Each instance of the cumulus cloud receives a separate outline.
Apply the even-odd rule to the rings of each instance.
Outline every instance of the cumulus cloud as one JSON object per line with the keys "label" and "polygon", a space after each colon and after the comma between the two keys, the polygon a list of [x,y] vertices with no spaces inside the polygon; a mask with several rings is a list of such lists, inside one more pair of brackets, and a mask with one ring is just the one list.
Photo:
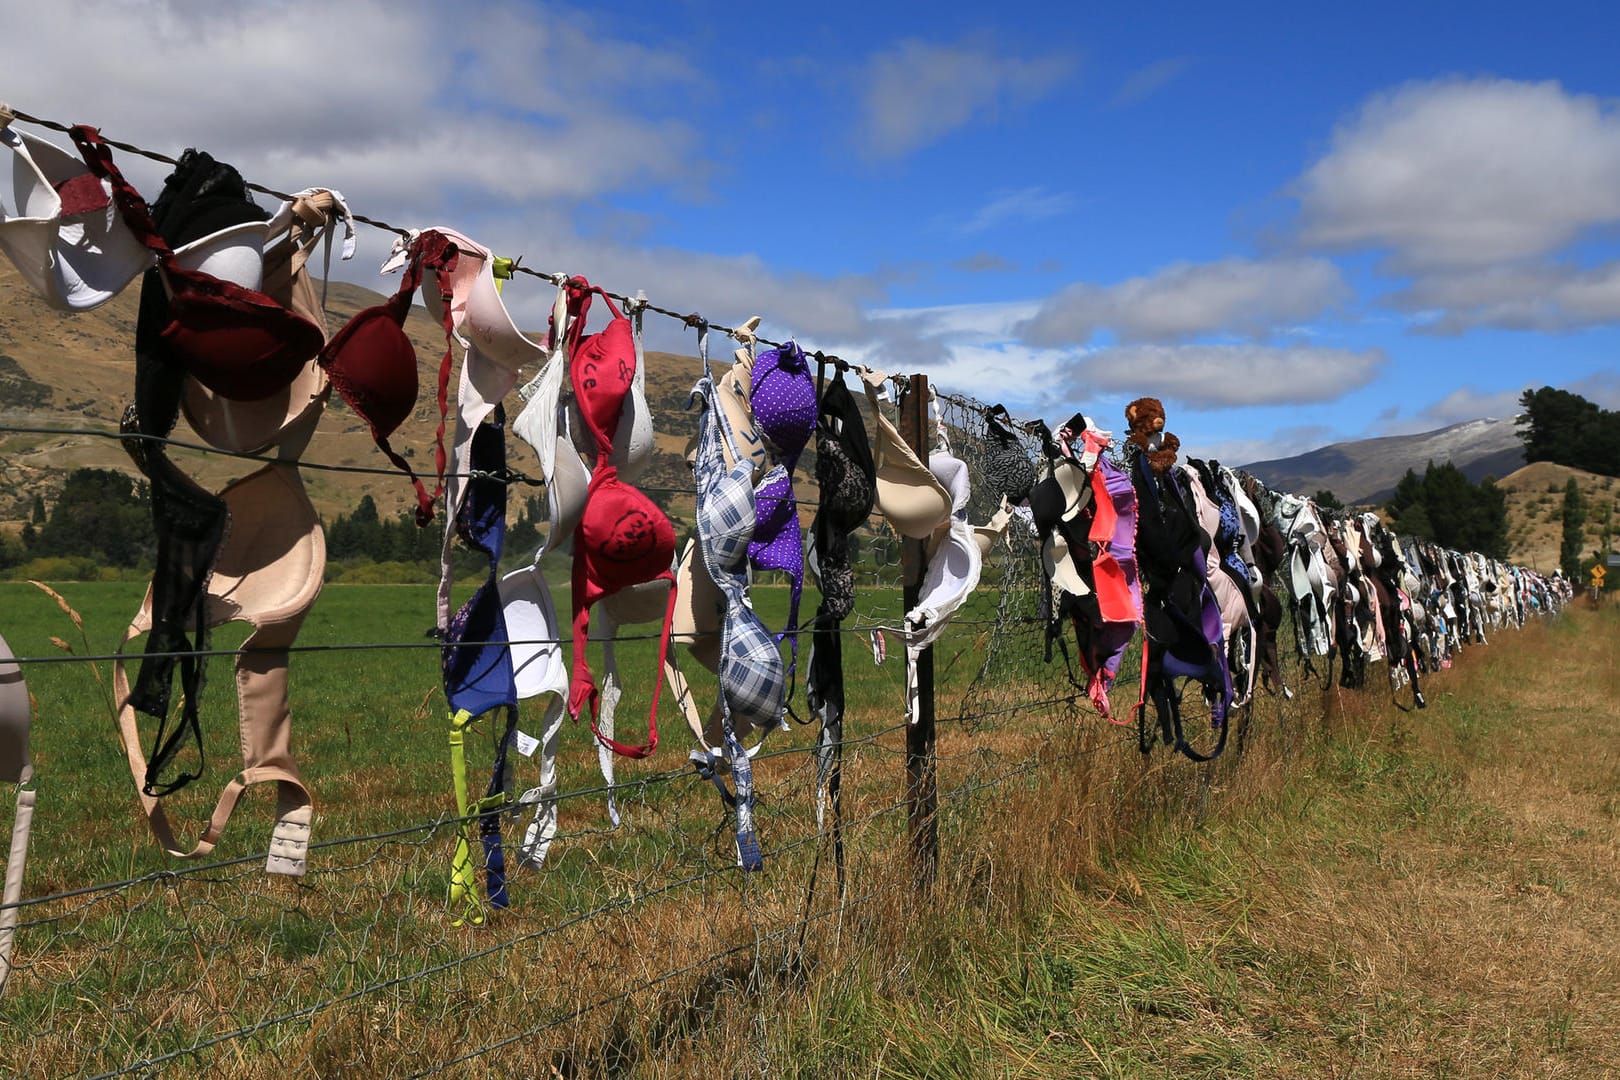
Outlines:
{"label": "cumulus cloud", "polygon": [[1330,444],[1341,437],[1331,426],[1316,424],[1283,427],[1264,438],[1247,437],[1220,439],[1196,448],[1196,455],[1231,465],[1270,461],[1294,456]]}
{"label": "cumulus cloud", "polygon": [[1316,257],[1261,261],[1233,258],[1206,264],[1176,263],[1154,274],[1104,286],[1082,283],[1068,286],[1047,299],[1021,332],[1030,343],[1041,345],[1084,344],[1105,329],[1124,342],[1174,341],[1216,332],[1263,333],[1275,325],[1308,320],[1349,299],[1350,291],[1334,263]]}
{"label": "cumulus cloud", "polygon": [[[177,0],[132,4],[70,0],[31,11],[28,31],[0,41],[0,63],[19,93],[16,105],[30,112],[97,124],[111,135],[171,154],[195,144],[236,165],[255,180],[294,188],[316,183],[340,187],[379,215],[427,209],[422,203],[452,190],[514,205],[533,200],[579,200],[634,184],[688,185],[698,139],[674,111],[701,79],[679,54],[620,40],[586,16],[555,10],[540,18],[488,0],[470,0],[451,17],[425,0],[289,1],[272,5],[203,5]],[[161,178],[161,167],[132,161],[130,171],[143,187]],[[72,69],[95,77],[64,78],[69,57]]]}
{"label": "cumulus cloud", "polygon": [[1555,332],[1620,321],[1620,261],[1585,269],[1568,265],[1538,262],[1505,265],[1471,270],[1443,271],[1423,274],[1387,299],[1395,306],[1416,315],[1415,330],[1435,334],[1459,334],[1476,327]]}
{"label": "cumulus cloud", "polygon": [[1182,56],[1159,60],[1132,72],[1122,83],[1110,101],[1110,106],[1121,107],[1136,103],[1149,97],[1180,77],[1188,68],[1190,61]]}
{"label": "cumulus cloud", "polygon": [[1060,382],[1066,354],[1059,350],[1033,348],[1019,341],[1012,331],[1034,311],[1034,303],[1017,301],[903,309],[883,308],[871,311],[871,322],[861,339],[832,342],[832,347],[843,357],[893,371],[925,370],[933,382],[946,389],[1019,408],[1031,407]]}
{"label": "cumulus cloud", "polygon": [[[776,267],[753,252],[719,253],[664,246],[646,246],[582,236],[573,231],[566,211],[530,211],[508,223],[506,254],[524,256],[524,264],[543,271],[579,274],[619,292],[645,291],[651,302],[676,310],[699,313],[716,322],[732,324],[756,313],[766,317],[759,333],[776,340],[799,336],[824,348],[829,341],[872,341],[891,327],[867,312],[885,299],[891,280],[879,274],[822,275]],[[519,276],[502,295],[521,326],[544,326],[554,293],[546,282]],[[649,316],[646,322],[649,348],[690,353],[696,345],[692,332],[673,320]],[[375,287],[383,278],[363,282]]]}
{"label": "cumulus cloud", "polygon": [[[249,179],[285,191],[321,184],[342,189],[357,212],[403,226],[451,225],[536,269],[584,274],[617,290],[645,289],[653,300],[728,322],[758,312],[778,321],[765,333],[831,335],[853,340],[874,335],[865,309],[885,297],[887,282],[874,274],[818,275],[783,269],[750,252],[700,252],[636,244],[633,238],[581,234],[579,209],[621,190],[689,186],[705,167],[699,142],[678,111],[705,83],[680,53],[617,38],[610,25],[567,10],[548,9],[543,17],[488,0],[470,0],[451,18],[426,0],[289,0],[273,5],[205,5],[179,0],[133,4],[69,0],[31,12],[28,34],[0,38],[0,61],[24,111],[101,126],[108,135],[172,154],[194,144],[238,166]],[[375,273],[393,237],[362,228],[357,259],[333,268],[334,276],[390,292],[398,281]],[[550,309],[549,286],[521,277],[504,294],[521,326],[543,326]],[[168,168],[122,153],[118,160],[142,190],[155,190]],[[647,324],[652,347],[692,349],[690,334],[656,317]],[[96,78],[63,78],[64,57]]]}
{"label": "cumulus cloud", "polygon": [[1570,383],[1564,388],[1598,404],[1602,407],[1614,410],[1620,410],[1620,376],[1612,372],[1599,372]]}
{"label": "cumulus cloud", "polygon": [[1419,431],[1484,418],[1503,418],[1516,416],[1520,410],[1518,402],[1522,390],[1518,388],[1499,391],[1484,390],[1474,387],[1460,387],[1424,408],[1418,415],[1424,425]]}
{"label": "cumulus cloud", "polygon": [[1558,251],[1593,228],[1620,223],[1620,113],[1611,101],[1568,92],[1555,82],[1527,83],[1498,78],[1417,83],[1374,97],[1334,132],[1328,151],[1297,180],[1301,239],[1308,245],[1331,249],[1380,249],[1388,252],[1396,269],[1407,272],[1438,269],[1479,268]]}
{"label": "cumulus cloud", "polygon": [[1004,53],[989,41],[970,39],[952,45],[909,39],[871,57],[866,69],[859,140],[863,149],[873,158],[899,158],[998,110],[1024,105],[1046,96],[1075,71],[1076,58],[1063,54],[1021,56]]}
{"label": "cumulus cloud", "polygon": [[1066,381],[1076,393],[1150,394],[1195,410],[1248,406],[1294,405],[1332,401],[1373,381],[1388,359],[1381,349],[1360,351],[1304,345],[1273,346],[1242,344],[1238,345],[1127,345],[1092,352],[1065,368]]}

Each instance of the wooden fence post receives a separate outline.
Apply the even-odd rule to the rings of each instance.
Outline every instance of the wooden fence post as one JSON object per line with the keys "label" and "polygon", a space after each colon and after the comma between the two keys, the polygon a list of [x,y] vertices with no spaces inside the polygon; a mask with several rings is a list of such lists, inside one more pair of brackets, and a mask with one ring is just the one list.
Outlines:
{"label": "wooden fence post", "polygon": [[[915,883],[920,892],[929,889],[937,877],[938,859],[934,653],[931,645],[922,651],[917,662],[916,685],[919,700],[917,721],[907,728],[906,779],[909,830]],[[921,462],[927,463],[930,450],[927,376],[912,375],[900,407],[901,434]],[[903,543],[904,607],[909,612],[920,602],[922,582],[927,561],[926,541],[908,539]]]}

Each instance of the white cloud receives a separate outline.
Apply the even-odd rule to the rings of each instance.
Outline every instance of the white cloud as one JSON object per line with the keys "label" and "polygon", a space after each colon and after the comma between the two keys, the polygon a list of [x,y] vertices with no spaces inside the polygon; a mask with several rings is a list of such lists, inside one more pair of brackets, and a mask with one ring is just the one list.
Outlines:
{"label": "white cloud", "polygon": [[867,66],[859,143],[874,158],[899,158],[998,110],[1027,104],[1047,95],[1075,71],[1075,58],[1061,54],[1016,56],[1000,52],[989,42],[970,39],[956,44],[938,44],[910,38],[888,50],[871,56]]}
{"label": "white cloud", "polygon": [[1068,213],[1074,206],[1073,197],[1065,193],[1051,192],[1041,185],[998,193],[957,227],[960,233],[967,235],[1014,223],[1040,221]]}
{"label": "white cloud", "polygon": [[1563,388],[1595,402],[1602,407],[1614,410],[1620,410],[1620,376],[1612,372],[1601,372],[1573,381]]}
{"label": "white cloud", "polygon": [[1423,425],[1415,430],[1426,430],[1483,418],[1506,418],[1515,416],[1521,411],[1518,403],[1522,388],[1499,391],[1484,390],[1473,387],[1460,387],[1424,408],[1417,416]]}
{"label": "white cloud", "polygon": [[[603,26],[564,10],[522,15],[492,0],[471,0],[452,14],[424,0],[291,0],[273,5],[207,5],[171,0],[135,4],[68,0],[30,10],[27,31],[0,39],[0,64],[26,112],[101,126],[109,135],[172,154],[198,145],[262,183],[292,189],[315,184],[336,186],[377,216],[428,211],[451,190],[509,206],[537,200],[579,200],[629,185],[688,185],[698,140],[674,111],[699,79],[680,55],[617,40]],[[131,176],[143,188],[155,185],[165,169],[129,159]],[[64,64],[89,76],[64,79]]]}
{"label": "white cloud", "polygon": [[1154,274],[1104,286],[1081,283],[1068,286],[1047,299],[1022,332],[1031,343],[1041,345],[1084,344],[1105,329],[1124,342],[1173,341],[1216,332],[1263,333],[1275,325],[1312,319],[1349,298],[1350,292],[1335,264],[1318,257],[1262,261],[1233,258],[1206,264],[1176,263]]}
{"label": "white cloud", "polygon": [[1612,103],[1590,95],[1571,94],[1554,82],[1526,83],[1498,78],[1412,84],[1375,97],[1334,133],[1328,152],[1296,182],[1301,206],[1300,237],[1308,245],[1331,249],[1380,249],[1390,252],[1397,270],[1476,268],[1557,252],[1593,228],[1620,222],[1620,114]]}
{"label": "white cloud", "polygon": [[1014,409],[1034,407],[1047,392],[1058,385],[1067,354],[1059,350],[1033,348],[1018,341],[1013,329],[1035,310],[1032,302],[1002,302],[905,309],[878,309],[871,312],[871,322],[863,338],[835,341],[828,347],[846,358],[894,372],[925,371],[934,383],[946,389],[990,401],[1001,401]]}
{"label": "white cloud", "polygon": [[1218,461],[1234,467],[1244,464],[1288,458],[1329,444],[1340,437],[1331,426],[1314,424],[1285,427],[1264,438],[1243,437],[1216,440],[1192,450],[1192,455]]}
{"label": "white cloud", "polygon": [[1305,345],[1273,346],[1243,345],[1133,345],[1098,350],[1067,366],[1064,374],[1069,385],[1079,393],[1150,394],[1195,410],[1262,405],[1289,405],[1327,402],[1368,384],[1387,363],[1383,350],[1354,351]]}
{"label": "white cloud", "polygon": [[1122,83],[1109,103],[1112,107],[1123,107],[1144,100],[1180,77],[1190,65],[1190,61],[1183,57],[1173,57],[1160,60],[1132,72]]}
{"label": "white cloud", "polygon": [[[805,273],[773,266],[757,254],[702,252],[670,247],[635,245],[582,236],[573,230],[566,211],[533,211],[507,224],[505,255],[522,255],[524,264],[540,271],[580,274],[617,292],[644,290],[652,302],[671,309],[701,314],[713,321],[730,325],[758,313],[766,318],[759,333],[777,341],[797,334],[825,349],[829,341],[868,341],[890,328],[867,311],[885,298],[888,281],[877,275],[853,274],[836,276]],[[502,296],[521,326],[544,326],[554,294],[545,282],[519,276]],[[693,332],[666,318],[648,316],[646,326],[650,348],[691,353],[696,345]],[[378,288],[386,279],[374,277],[361,283]]]}
{"label": "white cloud", "polygon": [[1611,262],[1588,269],[1548,263],[1521,263],[1471,270],[1426,273],[1387,299],[1395,306],[1419,316],[1414,328],[1431,334],[1458,334],[1477,327],[1555,332],[1620,321],[1620,262]]}
{"label": "white cloud", "polygon": [[[618,291],[645,289],[655,301],[730,322],[757,312],[777,321],[766,333],[866,338],[874,333],[864,308],[883,300],[886,283],[872,275],[825,276],[782,270],[751,253],[714,253],[641,246],[628,239],[581,236],[577,208],[619,190],[688,185],[705,167],[694,132],[674,114],[703,84],[682,55],[615,38],[609,24],[553,8],[541,15],[486,0],[472,0],[451,15],[424,0],[291,0],[273,5],[204,5],[178,0],[134,4],[68,0],[30,11],[28,33],[0,37],[0,62],[20,108],[52,119],[98,124],[110,136],[171,154],[193,145],[237,166],[250,180],[287,191],[320,184],[342,189],[357,212],[408,227],[449,224],[538,270],[582,273]],[[334,276],[390,292],[398,280],[375,274],[393,238],[362,227],[355,262],[333,266]],[[520,277],[505,296],[521,326],[542,327],[550,308],[549,286]],[[140,189],[154,194],[169,168],[121,153],[117,158]],[[648,320],[653,347],[692,348],[691,337],[667,319]],[[95,77],[63,78],[64,57]]]}

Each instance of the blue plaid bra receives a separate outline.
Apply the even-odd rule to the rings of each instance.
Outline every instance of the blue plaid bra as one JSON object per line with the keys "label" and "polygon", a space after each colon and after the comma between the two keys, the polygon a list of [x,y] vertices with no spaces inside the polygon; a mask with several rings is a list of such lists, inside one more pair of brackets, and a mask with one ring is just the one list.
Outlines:
{"label": "blue plaid bra", "polygon": [[[704,375],[693,391],[693,399],[701,399],[704,408],[695,463],[697,542],[703,565],[725,599],[718,675],[724,748],[736,782],[736,797],[729,795],[716,772],[717,761],[700,749],[692,755],[701,770],[716,782],[727,802],[736,808],[739,862],[746,871],[763,867],[752,817],[753,800],[751,762],[735,732],[740,717],[765,732],[780,723],[785,705],[787,674],[775,639],[747,601],[747,552],[757,522],[751,459],[737,452],[728,417],[718,403],[708,356],[708,324],[700,323],[698,329]],[[726,466],[728,443],[735,465]]]}

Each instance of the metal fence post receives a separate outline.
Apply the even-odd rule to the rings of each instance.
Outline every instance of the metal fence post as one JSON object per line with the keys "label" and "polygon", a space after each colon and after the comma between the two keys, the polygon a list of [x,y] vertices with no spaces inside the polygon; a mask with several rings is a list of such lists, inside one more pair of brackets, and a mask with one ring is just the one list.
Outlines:
{"label": "metal fence post", "polygon": [[[919,890],[927,890],[937,877],[938,861],[934,656],[932,645],[921,652],[917,662],[916,684],[919,700],[917,722],[907,728],[906,781],[909,832],[915,882]],[[929,461],[929,420],[927,376],[912,375],[900,407],[901,434],[921,462]],[[926,541],[906,539],[902,549],[904,607],[908,612],[918,604],[927,560]]]}

